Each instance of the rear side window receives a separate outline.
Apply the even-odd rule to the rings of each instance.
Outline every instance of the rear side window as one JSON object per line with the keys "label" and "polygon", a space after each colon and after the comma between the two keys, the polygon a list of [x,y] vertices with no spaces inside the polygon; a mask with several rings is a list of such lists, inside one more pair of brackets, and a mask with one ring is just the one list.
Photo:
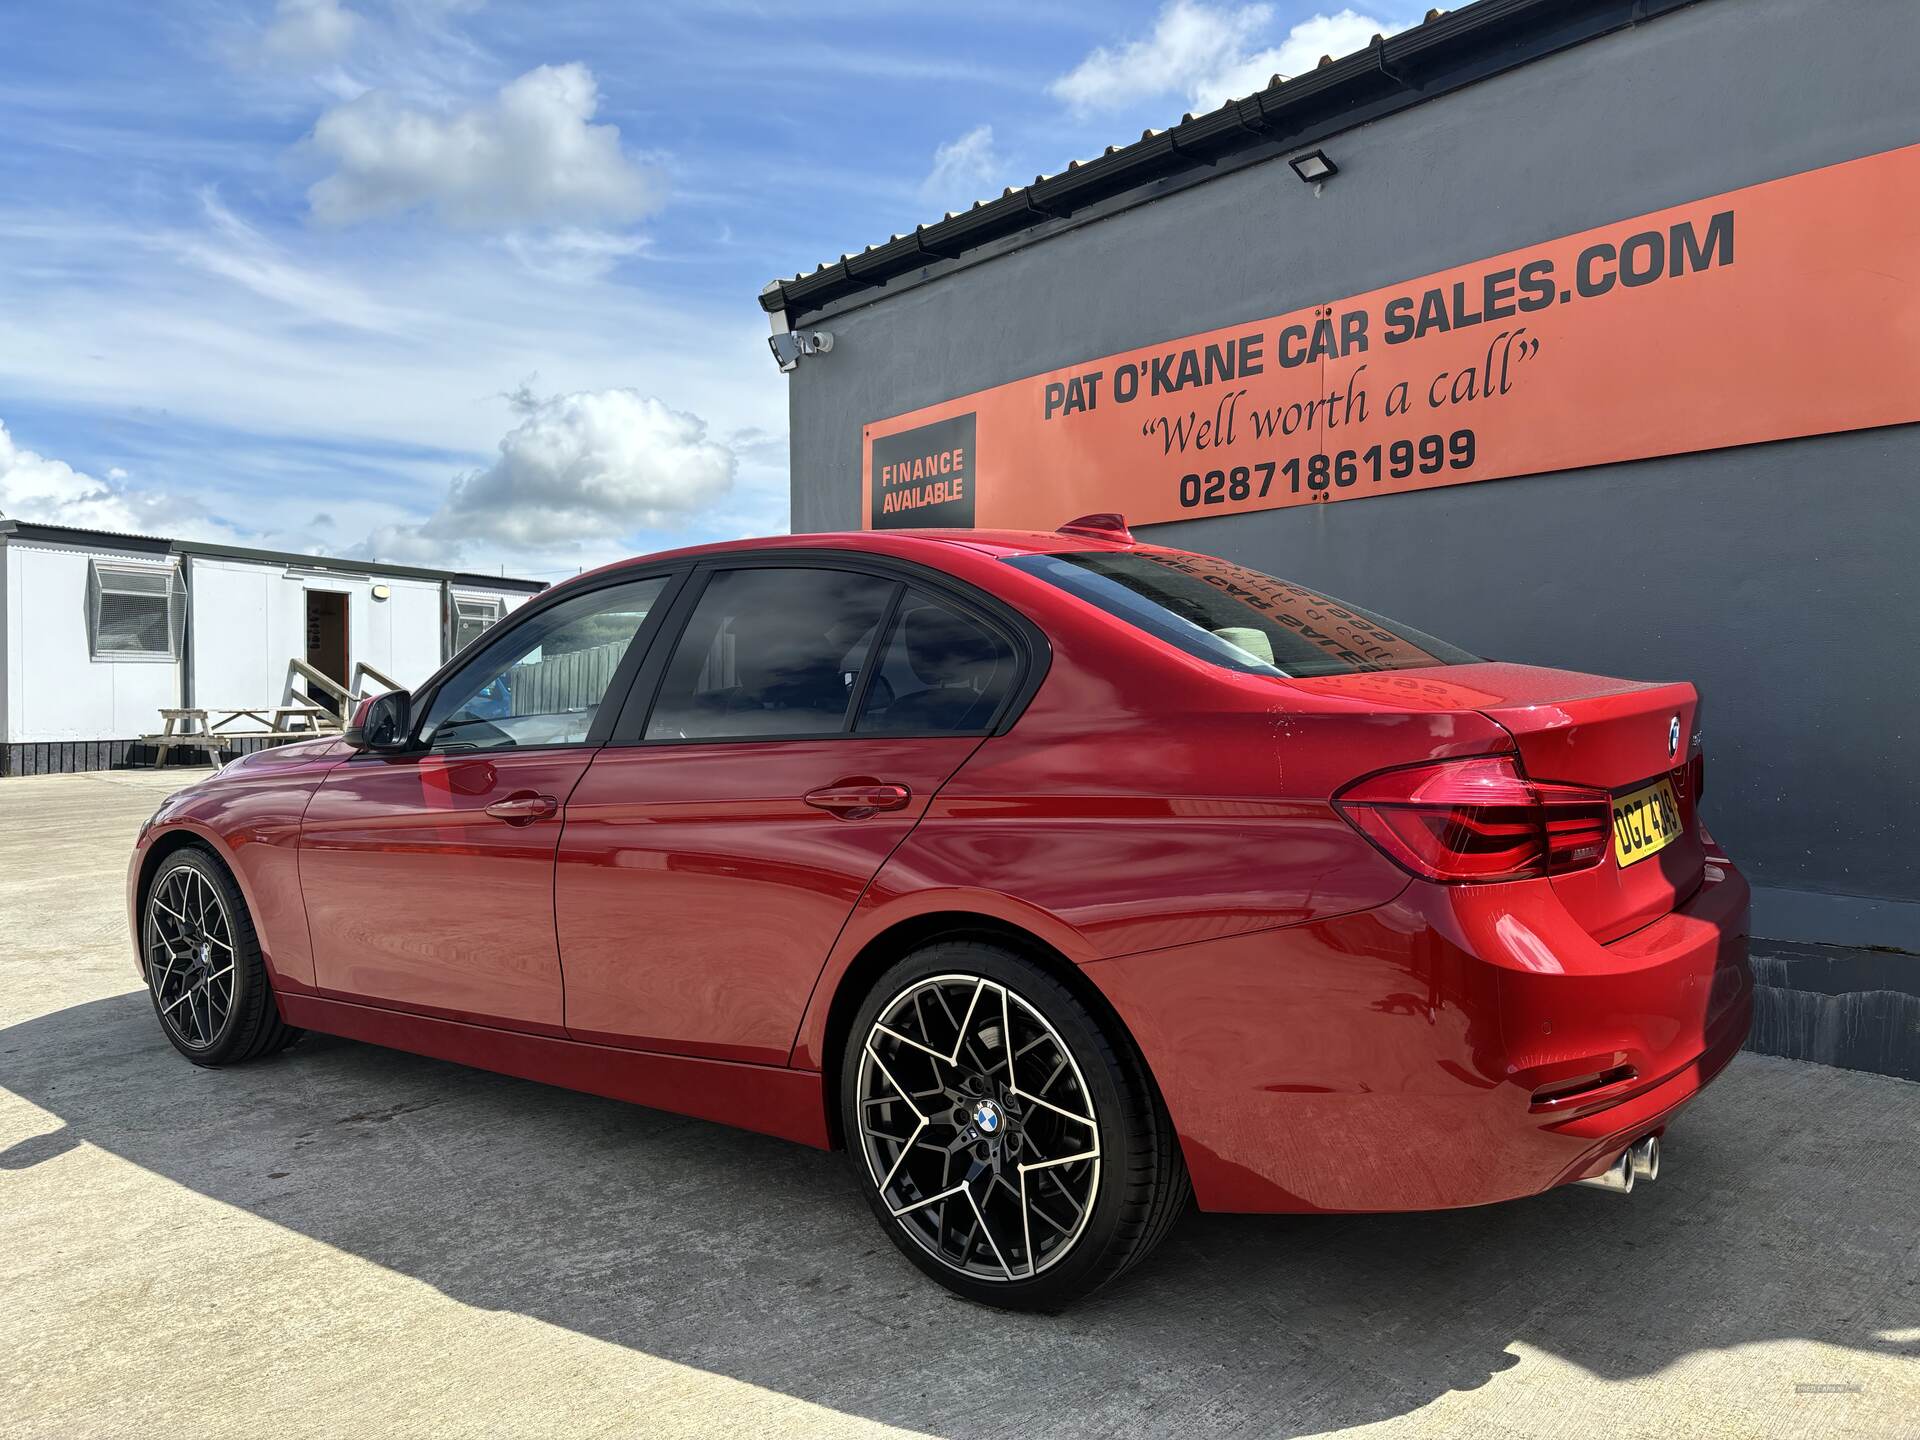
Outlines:
{"label": "rear side window", "polygon": [[822,568],[755,568],[719,571],[710,578],[669,663],[645,733],[650,741],[777,738],[843,732],[853,693],[899,583],[874,576]]}
{"label": "rear side window", "polygon": [[867,690],[856,729],[860,734],[907,735],[984,732],[998,711],[1016,672],[1016,654],[1009,642],[983,621],[923,592],[911,589],[904,594],[878,669]]}
{"label": "rear side window", "polygon": [[1055,585],[1190,654],[1234,670],[1299,678],[1474,663],[1479,657],[1398,622],[1229,561],[1186,552],[1137,550],[1124,552],[1090,551],[1010,557],[1006,563]]}

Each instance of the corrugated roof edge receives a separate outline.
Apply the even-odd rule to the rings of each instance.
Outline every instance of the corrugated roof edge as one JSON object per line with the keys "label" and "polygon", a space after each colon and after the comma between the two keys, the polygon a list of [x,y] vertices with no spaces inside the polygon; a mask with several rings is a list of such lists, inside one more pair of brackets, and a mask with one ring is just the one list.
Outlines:
{"label": "corrugated roof edge", "polygon": [[440,569],[249,548],[0,518],[0,538],[142,551],[147,553],[203,556],[338,571],[343,573],[429,580],[532,594],[549,588],[546,582]]}
{"label": "corrugated roof edge", "polygon": [[770,314],[786,311],[790,322],[906,275],[961,258],[989,242],[1068,219],[1080,211],[1180,172],[1215,166],[1225,157],[1259,146],[1299,147],[1573,46],[1695,3],[1699,0],[1480,0],[1455,11],[1430,11],[1425,23],[1296,77],[1139,139],[990,201],[818,268],[811,274],[773,280],[760,292],[759,303]]}

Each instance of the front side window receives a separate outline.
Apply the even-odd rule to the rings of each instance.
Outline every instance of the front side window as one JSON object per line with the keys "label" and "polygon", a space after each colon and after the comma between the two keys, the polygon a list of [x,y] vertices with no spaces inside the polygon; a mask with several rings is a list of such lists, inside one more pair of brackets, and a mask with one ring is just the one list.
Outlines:
{"label": "front side window", "polygon": [[120,564],[95,560],[90,562],[88,615],[91,651],[95,659],[177,659],[184,622],[184,591],[172,566]]}
{"label": "front side window", "polygon": [[471,660],[435,693],[420,733],[424,742],[439,751],[584,744],[616,670],[666,587],[667,579],[659,577],[603,587],[555,604],[482,644]]}
{"label": "front side window", "polygon": [[645,733],[649,741],[774,738],[841,733],[845,729],[848,709],[878,629],[898,588],[897,582],[863,574],[815,567],[722,570],[710,577],[667,669]]}
{"label": "front side window", "polygon": [[1213,557],[1178,551],[1133,550],[1011,556],[1006,563],[1044,580],[1190,654],[1236,671],[1293,677],[1309,677],[1475,663],[1479,657],[1398,622],[1263,573]]}
{"label": "front side window", "polygon": [[868,688],[856,729],[860,734],[899,735],[980,732],[991,723],[1012,683],[1017,665],[1014,647],[994,629],[967,613],[911,587],[903,597],[879,666]]}

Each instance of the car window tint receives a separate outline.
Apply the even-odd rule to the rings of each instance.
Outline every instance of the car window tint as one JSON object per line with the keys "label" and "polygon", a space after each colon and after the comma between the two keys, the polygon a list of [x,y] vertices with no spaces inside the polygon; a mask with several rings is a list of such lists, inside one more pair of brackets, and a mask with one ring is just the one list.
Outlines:
{"label": "car window tint", "polygon": [[599,706],[620,663],[665,588],[667,579],[659,577],[596,589],[571,598],[510,627],[488,643],[435,694],[421,733],[435,750],[457,750],[584,744]]}
{"label": "car window tint", "polygon": [[1016,665],[1014,648],[997,631],[970,615],[923,592],[909,589],[903,598],[880,667],[868,689],[856,727],[859,733],[895,735],[983,731],[992,720],[1012,681]]}
{"label": "car window tint", "polygon": [[895,581],[830,568],[754,568],[720,571],[711,577],[669,663],[645,733],[648,740],[742,739],[838,733],[844,729],[850,699],[897,586]]}

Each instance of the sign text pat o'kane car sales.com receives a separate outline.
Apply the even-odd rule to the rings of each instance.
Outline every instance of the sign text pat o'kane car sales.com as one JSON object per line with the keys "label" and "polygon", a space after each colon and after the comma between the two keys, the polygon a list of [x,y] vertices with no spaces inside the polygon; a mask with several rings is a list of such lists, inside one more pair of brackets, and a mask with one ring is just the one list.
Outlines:
{"label": "sign text pat o'kane car sales.com", "polygon": [[1756,185],[1341,300],[1085,362],[969,394],[865,427],[867,525],[1050,528],[1075,513],[1117,509],[1136,522],[1349,499],[1920,419],[1919,287],[1893,278],[1920,268],[1920,154],[1918,145]]}

